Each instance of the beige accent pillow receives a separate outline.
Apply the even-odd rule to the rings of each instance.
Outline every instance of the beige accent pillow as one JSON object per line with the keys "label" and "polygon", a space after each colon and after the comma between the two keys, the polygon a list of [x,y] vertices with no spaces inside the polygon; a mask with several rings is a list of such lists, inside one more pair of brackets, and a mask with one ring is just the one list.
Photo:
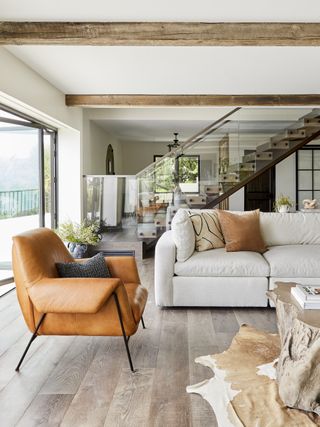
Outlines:
{"label": "beige accent pillow", "polygon": [[245,214],[239,215],[231,213],[227,211],[217,209],[218,215],[226,245],[226,252],[249,251],[264,253],[267,249],[261,234],[260,225],[260,210],[251,211]]}
{"label": "beige accent pillow", "polygon": [[200,252],[201,251],[205,251],[207,250],[221,248],[225,246],[225,243],[216,210],[210,211],[189,211],[190,219],[191,219],[195,234],[195,249]]}

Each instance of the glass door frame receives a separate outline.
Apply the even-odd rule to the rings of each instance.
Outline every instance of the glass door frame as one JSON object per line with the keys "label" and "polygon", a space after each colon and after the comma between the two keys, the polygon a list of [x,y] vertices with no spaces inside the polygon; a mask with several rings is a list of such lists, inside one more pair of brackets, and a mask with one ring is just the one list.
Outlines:
{"label": "glass door frame", "polygon": [[[39,227],[45,227],[45,185],[44,152],[44,139],[45,135],[50,135],[50,162],[51,176],[50,195],[51,217],[51,228],[57,228],[58,222],[58,169],[57,156],[58,134],[57,129],[44,123],[37,121],[33,118],[4,105],[0,104],[0,122],[38,129],[38,148],[39,160],[38,164],[39,184]],[[17,119],[4,117],[1,116],[1,110],[17,117]]]}

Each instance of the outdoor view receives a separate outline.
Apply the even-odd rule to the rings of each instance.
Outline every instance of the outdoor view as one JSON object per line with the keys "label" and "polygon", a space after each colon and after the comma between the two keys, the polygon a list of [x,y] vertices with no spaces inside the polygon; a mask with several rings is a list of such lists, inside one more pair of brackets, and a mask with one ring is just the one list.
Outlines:
{"label": "outdoor view", "polygon": [[39,223],[39,176],[38,143],[38,130],[19,126],[8,125],[4,123],[0,123],[0,145],[1,149],[0,153],[0,232],[1,236],[0,259],[1,263],[8,262],[11,258],[11,236],[28,229],[37,227]]}
{"label": "outdoor view", "polygon": [[198,192],[199,174],[199,156],[180,156],[177,161],[178,163],[175,167],[175,159],[171,157],[165,159],[157,166],[155,174],[155,193],[166,193],[174,191],[175,185],[179,183],[180,187],[183,192],[189,193]]}
{"label": "outdoor view", "polygon": [[[2,122],[0,121],[0,231],[1,238],[0,255],[0,270],[11,269],[11,254],[12,236],[27,230],[39,227],[40,223],[40,184],[39,139],[39,129]],[[45,198],[45,225],[50,227],[51,223],[51,176],[50,135],[45,135],[43,144],[44,150],[44,176]]]}

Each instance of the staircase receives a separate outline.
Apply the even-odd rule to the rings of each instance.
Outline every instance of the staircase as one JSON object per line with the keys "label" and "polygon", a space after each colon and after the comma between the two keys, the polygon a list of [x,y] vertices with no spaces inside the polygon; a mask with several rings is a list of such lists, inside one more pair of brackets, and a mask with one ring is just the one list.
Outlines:
{"label": "staircase", "polygon": [[[263,110],[268,119],[258,118],[259,110],[237,108],[232,111],[187,141],[183,145],[172,151],[137,175],[138,203],[137,209],[138,237],[142,239],[157,238],[164,231],[170,227],[172,217],[179,207],[197,208],[202,209],[215,207],[251,181],[286,158],[306,144],[320,136],[320,110],[305,109],[305,114],[301,115],[301,109],[276,109]],[[198,176],[196,180],[183,171],[183,158],[193,159],[195,165],[198,161]],[[247,119],[252,113],[253,119]]]}

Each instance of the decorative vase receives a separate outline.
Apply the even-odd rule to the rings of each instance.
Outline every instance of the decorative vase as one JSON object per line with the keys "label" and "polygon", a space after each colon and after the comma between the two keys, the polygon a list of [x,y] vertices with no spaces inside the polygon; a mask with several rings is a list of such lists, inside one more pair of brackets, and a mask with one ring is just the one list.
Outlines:
{"label": "decorative vase", "polygon": [[278,212],[281,213],[288,213],[290,209],[291,208],[287,205],[280,205],[278,208]]}
{"label": "decorative vase", "polygon": [[73,243],[69,242],[68,245],[68,249],[70,253],[74,258],[79,259],[84,258],[88,248],[89,247],[85,244],[77,243]]}
{"label": "decorative vase", "polygon": [[179,184],[178,183],[175,187],[173,194],[173,205],[177,207],[178,207],[184,204],[186,200],[184,193],[183,193]]}

